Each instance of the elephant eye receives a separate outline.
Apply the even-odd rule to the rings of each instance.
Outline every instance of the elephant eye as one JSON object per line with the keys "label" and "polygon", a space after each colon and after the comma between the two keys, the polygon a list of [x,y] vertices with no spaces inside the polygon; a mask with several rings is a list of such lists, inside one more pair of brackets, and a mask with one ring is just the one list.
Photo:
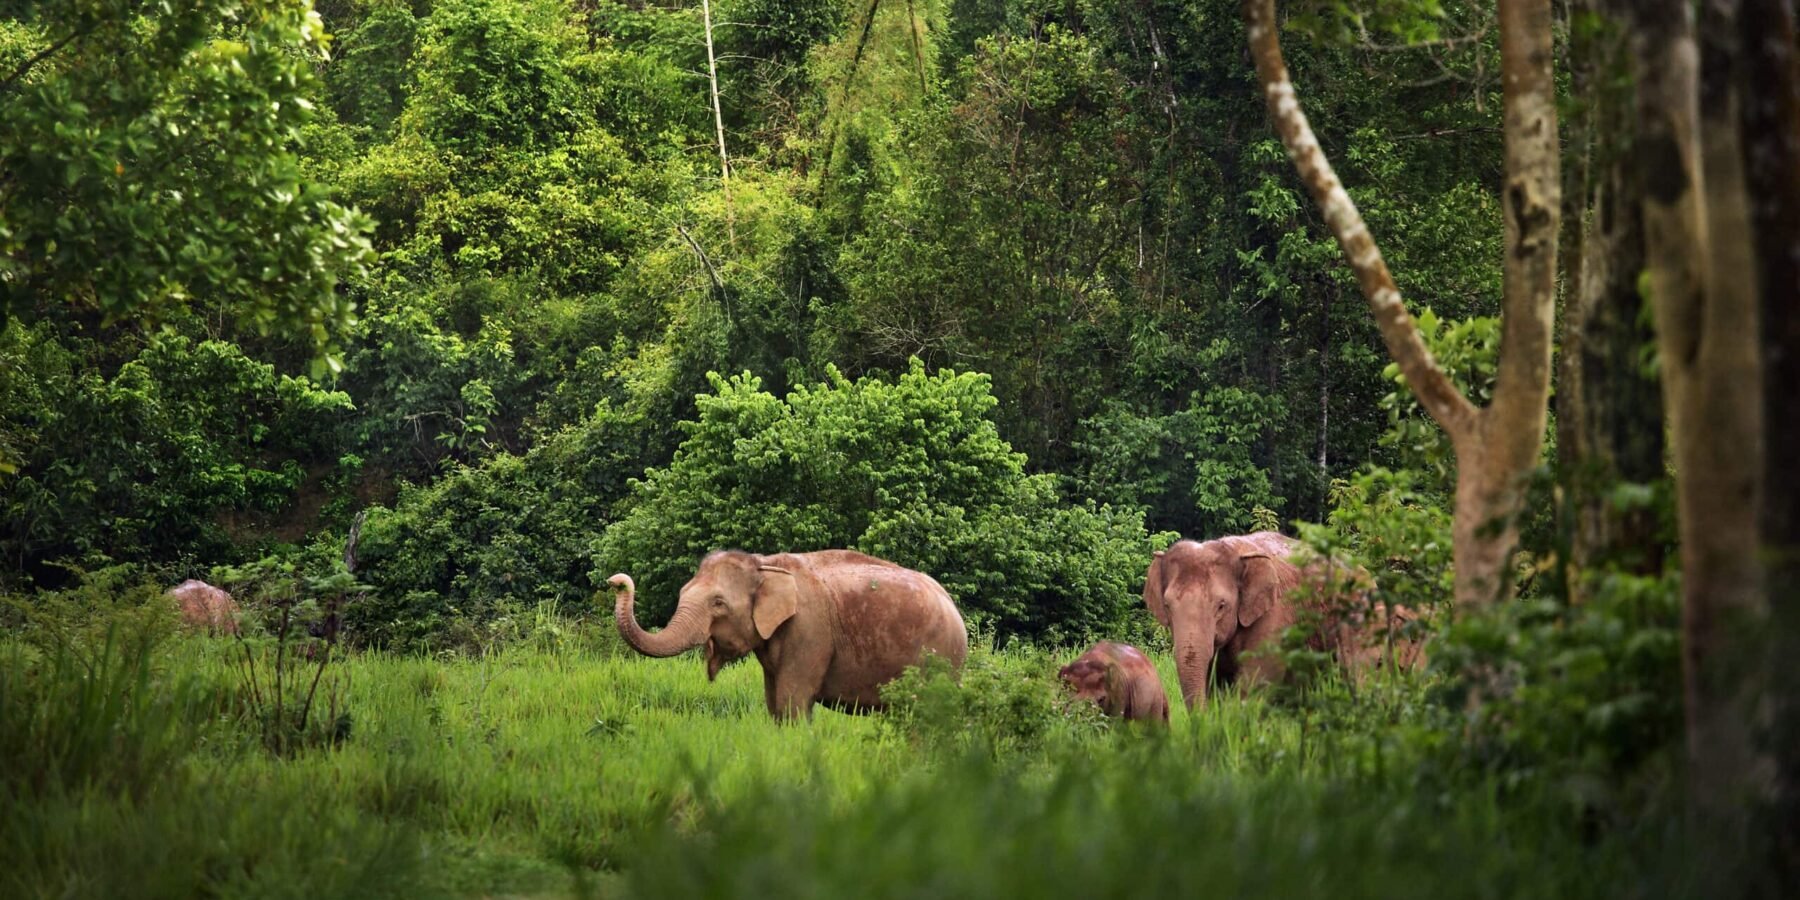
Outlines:
{"label": "elephant eye", "polygon": [[713,608],[724,608],[726,604],[725,599],[719,595],[715,595],[711,601]]}

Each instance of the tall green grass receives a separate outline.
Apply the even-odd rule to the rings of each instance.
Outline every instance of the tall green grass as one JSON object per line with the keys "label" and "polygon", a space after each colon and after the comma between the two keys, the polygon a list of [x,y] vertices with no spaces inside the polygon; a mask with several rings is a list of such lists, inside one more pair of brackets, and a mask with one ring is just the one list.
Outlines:
{"label": "tall green grass", "polygon": [[[1052,680],[1059,655],[1026,649],[975,653],[961,683],[936,704],[884,715],[854,717],[819,709],[810,723],[777,725],[762,708],[760,669],[752,662],[727,668],[709,684],[697,659],[650,660],[626,653],[602,626],[568,642],[498,649],[478,658],[353,655],[340,663],[351,727],[346,741],[275,756],[243,714],[233,640],[100,631],[58,653],[52,643],[0,640],[0,896],[413,896],[504,895],[745,896],[1333,896],[1697,896],[1678,832],[1658,821],[1597,834],[1551,799],[1410,777],[1404,757],[1371,767],[1362,742],[1335,740],[1306,715],[1227,691],[1191,716],[1177,701],[1169,730],[1114,727],[1061,703]],[[1172,664],[1157,658],[1172,689]]]}

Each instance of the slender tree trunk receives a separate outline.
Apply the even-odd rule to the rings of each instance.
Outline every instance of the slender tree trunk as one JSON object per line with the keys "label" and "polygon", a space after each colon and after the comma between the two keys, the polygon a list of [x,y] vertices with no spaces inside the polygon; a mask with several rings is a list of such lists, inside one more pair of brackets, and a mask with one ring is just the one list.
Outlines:
{"label": "slender tree trunk", "polygon": [[1318,503],[1313,515],[1317,520],[1323,521],[1330,491],[1329,444],[1329,417],[1331,368],[1330,364],[1331,342],[1331,309],[1339,289],[1334,285],[1328,285],[1324,295],[1317,351],[1319,356],[1318,432],[1315,451],[1319,475]]}
{"label": "slender tree trunk", "polygon": [[729,240],[735,245],[735,229],[730,184],[730,165],[723,123],[714,47],[712,21],[710,11],[710,0],[702,0],[703,19],[711,104],[714,118],[718,150],[721,163],[721,185],[726,209]]}
{"label": "slender tree trunk", "polygon": [[1479,410],[1459,393],[1427,350],[1374,241],[1308,125],[1281,57],[1273,0],[1244,0],[1243,8],[1251,49],[1270,115],[1291,157],[1358,279],[1390,352],[1419,401],[1453,440],[1458,468],[1453,534],[1457,604],[1478,607],[1505,597],[1513,586],[1509,562],[1517,543],[1517,517],[1523,506],[1527,481],[1541,451],[1547,413],[1553,320],[1556,243],[1560,213],[1560,163],[1551,69],[1551,21],[1549,0],[1503,0],[1499,9],[1505,92],[1506,179],[1503,191],[1507,243],[1499,373],[1492,406]]}
{"label": "slender tree trunk", "polygon": [[1581,596],[1581,572],[1607,566],[1646,575],[1662,571],[1656,512],[1648,504],[1622,509],[1612,496],[1620,483],[1650,484],[1663,478],[1664,453],[1661,390],[1655,376],[1640,362],[1641,350],[1656,338],[1644,321],[1638,277],[1645,267],[1643,220],[1631,139],[1631,92],[1616,75],[1629,67],[1623,33],[1595,2],[1585,10],[1609,26],[1574,49],[1576,95],[1587,98],[1583,145],[1587,162],[1575,200],[1586,204],[1585,225],[1569,259],[1559,406],[1559,446],[1565,500],[1571,507],[1574,576],[1569,585],[1572,600]]}
{"label": "slender tree trunk", "polygon": [[1735,115],[1729,77],[1717,72],[1733,55],[1719,43],[1719,10],[1710,9],[1708,61],[1716,70],[1703,82],[1691,8],[1681,0],[1650,0],[1637,5],[1632,40],[1638,80],[1638,160],[1665,401],[1674,446],[1683,578],[1683,665],[1690,791],[1697,808],[1712,819],[1736,818],[1767,775],[1752,746],[1755,653],[1744,653],[1761,617],[1762,601],[1755,528],[1761,461],[1761,389],[1754,294],[1740,283],[1753,276],[1746,228],[1732,219],[1745,211],[1740,167],[1719,157],[1737,151],[1736,141],[1715,134],[1702,139],[1702,96],[1722,109],[1708,109],[1707,127],[1735,131],[1735,122],[1719,123],[1719,115]]}
{"label": "slender tree trunk", "polygon": [[1796,59],[1796,32],[1793,7],[1782,0],[1743,0],[1739,23],[1744,92],[1739,110],[1745,173],[1757,251],[1765,448],[1759,533],[1771,619],[1768,682],[1770,728],[1763,741],[1775,764],[1773,848],[1788,896],[1800,891],[1800,465],[1800,331],[1800,176],[1800,75]]}

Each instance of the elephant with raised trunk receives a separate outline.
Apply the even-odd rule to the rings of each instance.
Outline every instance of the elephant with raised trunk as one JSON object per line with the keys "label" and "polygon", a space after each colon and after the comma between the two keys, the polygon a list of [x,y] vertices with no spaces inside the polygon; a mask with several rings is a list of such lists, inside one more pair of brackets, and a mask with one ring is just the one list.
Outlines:
{"label": "elephant with raised trunk", "polygon": [[1285,674],[1280,661],[1271,655],[1248,652],[1273,641],[1299,618],[1294,590],[1307,581],[1322,614],[1319,630],[1308,639],[1313,648],[1333,652],[1353,679],[1390,657],[1381,645],[1391,643],[1392,659],[1403,667],[1423,664],[1423,647],[1413,638],[1385,640],[1415,615],[1409,609],[1367,602],[1370,579],[1366,573],[1322,560],[1301,568],[1289,559],[1299,542],[1271,531],[1198,542],[1186,539],[1155,555],[1147,572],[1143,598],[1155,618],[1173,632],[1177,673],[1183,698],[1190,709],[1205,702],[1209,668],[1215,667],[1220,683],[1273,681]]}
{"label": "elephant with raised trunk", "polygon": [[944,657],[959,669],[966,659],[968,636],[961,615],[942,586],[930,576],[851,550],[822,551],[763,556],[737,551],[715,551],[703,559],[695,576],[681,588],[677,606],[667,626],[655,634],[645,632],[634,618],[635,586],[628,574],[613,575],[609,582],[621,588],[614,610],[621,635],[638,653],[665,658],[705,644],[709,680],[725,665],[753,653],[763,666],[766,707],[777,720],[810,715],[815,702],[846,712],[881,709],[880,688],[929,652]]}

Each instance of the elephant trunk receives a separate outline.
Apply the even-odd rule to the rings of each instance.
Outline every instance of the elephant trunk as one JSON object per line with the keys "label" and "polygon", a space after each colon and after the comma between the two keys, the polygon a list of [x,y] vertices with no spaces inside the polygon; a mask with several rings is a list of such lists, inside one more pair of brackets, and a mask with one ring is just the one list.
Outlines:
{"label": "elephant trunk", "polygon": [[1172,625],[1178,681],[1184,701],[1191,711],[1205,705],[1208,676],[1215,650],[1210,616],[1191,613],[1175,615]]}
{"label": "elephant trunk", "polygon": [[699,645],[705,638],[705,630],[696,606],[686,602],[680,603],[668,624],[660,631],[654,634],[646,632],[639,626],[635,617],[635,584],[628,575],[621,573],[611,577],[608,582],[621,588],[615,602],[615,618],[621,636],[639,653],[653,657],[667,657],[676,655]]}

